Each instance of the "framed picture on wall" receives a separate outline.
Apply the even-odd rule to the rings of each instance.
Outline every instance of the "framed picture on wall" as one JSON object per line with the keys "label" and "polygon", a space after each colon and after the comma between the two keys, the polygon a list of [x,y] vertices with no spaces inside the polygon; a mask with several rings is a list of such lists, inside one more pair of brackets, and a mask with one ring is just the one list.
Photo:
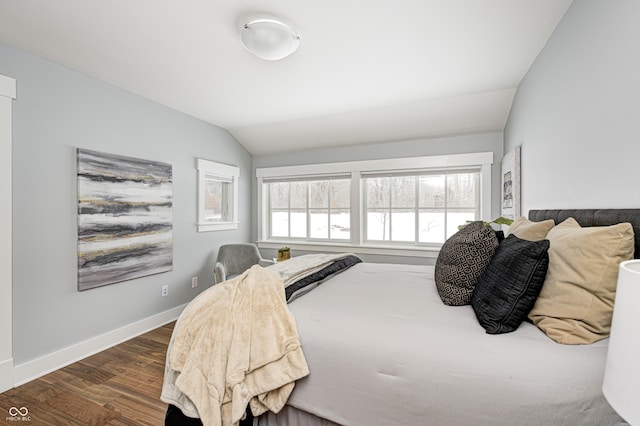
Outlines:
{"label": "framed picture on wall", "polygon": [[521,147],[517,146],[502,158],[502,170],[501,179],[502,183],[501,206],[501,215],[506,218],[515,219],[520,216],[520,200],[521,196],[520,189],[520,157]]}
{"label": "framed picture on wall", "polygon": [[173,270],[172,200],[172,164],[105,153],[77,148],[78,230],[78,291]]}

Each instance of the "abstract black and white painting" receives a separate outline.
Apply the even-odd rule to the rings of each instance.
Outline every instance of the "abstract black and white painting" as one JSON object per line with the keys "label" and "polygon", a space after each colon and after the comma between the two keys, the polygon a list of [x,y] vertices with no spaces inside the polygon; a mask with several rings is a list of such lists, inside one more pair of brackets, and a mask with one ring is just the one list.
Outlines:
{"label": "abstract black and white painting", "polygon": [[78,233],[78,290],[84,290],[172,270],[173,246],[172,221],[172,168],[170,164],[104,153],[77,148]]}

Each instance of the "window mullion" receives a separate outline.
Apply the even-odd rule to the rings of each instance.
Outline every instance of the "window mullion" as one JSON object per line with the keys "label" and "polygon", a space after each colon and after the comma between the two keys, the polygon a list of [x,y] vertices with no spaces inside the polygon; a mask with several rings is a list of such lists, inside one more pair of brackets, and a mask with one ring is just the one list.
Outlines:
{"label": "window mullion", "polygon": [[331,212],[331,182],[330,180],[327,186],[327,239],[331,239],[331,218],[330,220]]}
{"label": "window mullion", "polygon": [[[272,220],[271,215],[272,217],[271,198],[271,187],[267,184],[263,189],[264,194],[265,192],[264,203],[267,205],[266,212],[263,208],[263,215],[268,216],[266,222],[267,227],[266,232],[266,236],[271,239],[272,235]],[[265,223],[264,218],[263,219],[263,223]]]}
{"label": "window mullion", "polygon": [[273,204],[271,198],[271,189],[273,188],[270,188],[269,201],[269,205],[270,211],[269,209],[270,221],[270,227],[269,232],[272,237],[273,235],[273,226],[274,228],[273,219]]}
{"label": "window mullion", "polygon": [[414,219],[414,243],[419,243],[419,228],[420,230],[419,213],[420,209],[419,196],[420,195],[419,188],[420,181],[419,180],[419,176],[416,176],[414,179],[415,192],[414,190],[415,197],[414,206],[414,214],[415,212]]}
{"label": "window mullion", "polygon": [[307,181],[305,186],[306,188],[305,194],[306,192],[306,204],[305,202],[306,210],[306,214],[307,218],[306,223],[306,235],[305,239],[309,239],[311,234],[311,219],[310,206],[311,200],[310,185]]}
{"label": "window mullion", "polygon": [[364,193],[360,172],[354,172],[351,177],[350,194],[350,217],[351,239],[352,244],[360,245],[363,241],[364,224],[366,224],[366,211],[364,208],[363,193]]}
{"label": "window mullion", "polygon": [[292,193],[291,188],[291,184],[289,181],[288,186],[288,204],[287,208],[288,222],[288,233],[287,231],[288,238],[291,238],[291,223],[292,219],[291,212],[291,195]]}
{"label": "window mullion", "polygon": [[389,214],[389,218],[388,222],[389,226],[389,232],[388,241],[393,241],[392,238],[392,216],[393,212],[392,209],[393,189],[393,185],[389,184],[389,199],[388,204]]}
{"label": "window mullion", "polygon": [[445,173],[444,178],[444,233],[443,237],[445,242],[447,240],[448,218],[448,177]]}

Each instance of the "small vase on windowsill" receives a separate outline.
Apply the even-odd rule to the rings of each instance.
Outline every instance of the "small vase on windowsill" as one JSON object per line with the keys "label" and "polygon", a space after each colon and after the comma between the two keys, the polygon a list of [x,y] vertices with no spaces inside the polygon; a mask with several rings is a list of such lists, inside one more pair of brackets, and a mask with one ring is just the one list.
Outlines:
{"label": "small vase on windowsill", "polygon": [[290,248],[288,247],[284,247],[280,249],[279,248],[277,258],[278,262],[290,259]]}

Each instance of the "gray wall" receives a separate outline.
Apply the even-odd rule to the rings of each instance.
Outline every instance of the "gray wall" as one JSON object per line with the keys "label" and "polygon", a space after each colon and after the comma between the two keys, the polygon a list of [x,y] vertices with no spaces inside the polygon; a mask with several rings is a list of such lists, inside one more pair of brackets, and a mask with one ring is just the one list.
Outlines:
{"label": "gray wall", "polygon": [[505,132],[505,153],[516,145],[522,145],[522,212],[535,208],[640,208],[639,170],[640,148],[639,132],[640,92],[640,26],[638,22],[640,3],[636,0],[580,0],[574,2],[519,87]]}
{"label": "gray wall", "polygon": [[[484,151],[494,151],[493,216],[499,216],[499,162],[504,152],[522,144],[522,209],[543,208],[636,207],[640,205],[637,164],[640,153],[637,110],[640,102],[640,29],[635,18],[640,15],[640,2],[633,0],[576,0],[520,85],[503,138],[501,133],[384,143],[252,157],[226,131],[135,96],[16,49],[0,44],[0,72],[18,80],[18,98],[14,103],[13,201],[14,213],[14,354],[16,365],[188,302],[212,280],[211,267],[218,246],[226,242],[256,240],[257,220],[250,203],[256,199],[255,168],[301,164]],[[76,236],[75,147],[91,149],[173,163],[174,171],[174,271],[79,293],[76,289]],[[240,230],[198,234],[194,224],[196,216],[196,156],[241,166]],[[198,274],[201,284],[197,292],[190,289],[190,278]],[[160,286],[170,284],[170,296],[160,299]],[[382,256],[372,260],[395,261]]]}
{"label": "gray wall", "polygon": [[[470,135],[432,139],[422,139],[382,143],[355,145],[351,146],[320,149],[253,157],[252,198],[254,202],[254,209],[257,209],[257,182],[255,176],[255,168],[311,164],[392,158],[399,158],[477,152],[494,152],[494,166],[492,172],[492,217],[500,216],[500,161],[503,155],[503,133],[483,133],[485,134]],[[363,260],[371,262],[408,263],[433,263],[434,259],[373,255],[362,255]],[[252,224],[252,241],[257,240],[257,217],[254,213]],[[267,257],[275,257],[275,250],[263,249],[263,254]]]}
{"label": "gray wall", "polygon": [[[164,107],[14,48],[0,44],[0,73],[16,79],[18,96],[13,106],[14,135],[13,140],[13,308],[14,361],[17,365],[186,303],[213,282],[212,268],[218,245],[226,242],[248,241],[250,234],[250,194],[251,156],[224,130]],[[81,292],[76,291],[76,243],[77,237],[75,147],[171,163],[173,167],[174,271]],[[203,233],[196,232],[197,185],[195,163],[197,156],[241,167],[239,208],[241,225],[239,230]],[[198,275],[200,284],[197,289],[191,290],[191,277]],[[161,298],[161,287],[169,284],[169,296]]]}

